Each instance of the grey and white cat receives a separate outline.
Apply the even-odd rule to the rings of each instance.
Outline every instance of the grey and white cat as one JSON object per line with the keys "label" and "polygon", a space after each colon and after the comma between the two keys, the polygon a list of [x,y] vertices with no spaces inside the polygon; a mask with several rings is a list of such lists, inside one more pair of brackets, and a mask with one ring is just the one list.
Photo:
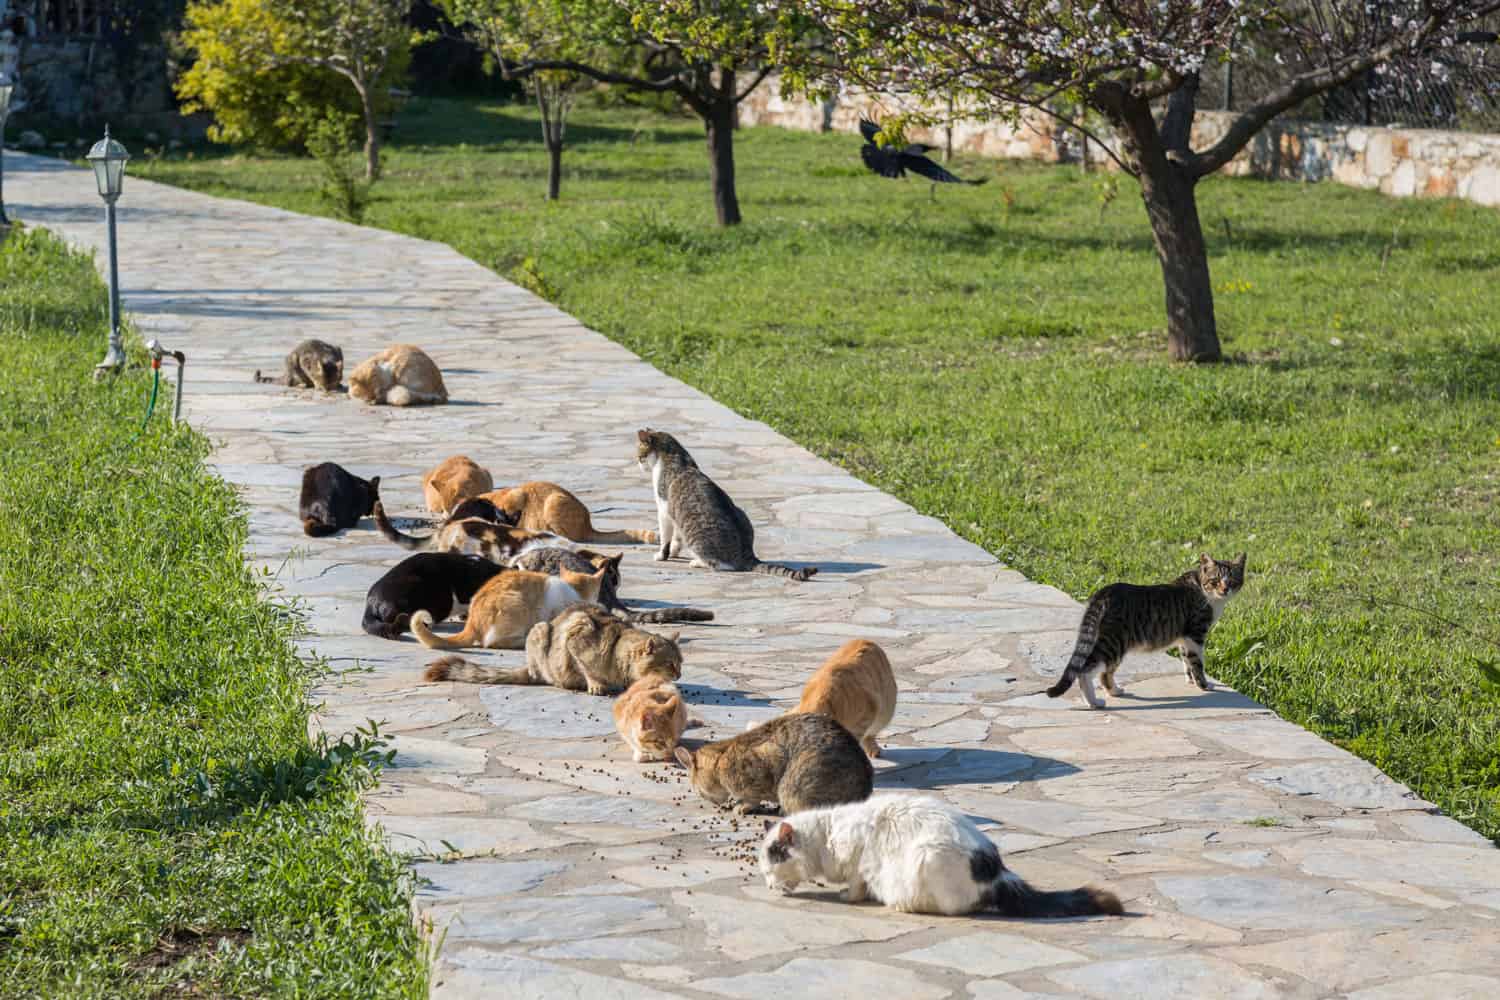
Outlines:
{"label": "grey and white cat", "polygon": [[760,868],[769,889],[788,893],[807,880],[844,884],[844,900],[855,903],[871,898],[901,912],[957,915],[989,910],[1013,917],[1066,917],[1123,912],[1115,894],[1089,887],[1064,891],[1039,891],[1004,866],[998,848],[968,817],[933,798],[885,794],[864,801],[808,810],[766,824],[766,834],[759,851]]}
{"label": "grey and white cat", "polygon": [[1117,697],[1124,693],[1113,675],[1126,654],[1135,651],[1157,651],[1177,643],[1182,651],[1187,679],[1202,690],[1210,690],[1204,669],[1203,653],[1208,635],[1227,603],[1244,585],[1246,554],[1242,553],[1234,562],[1217,561],[1203,553],[1197,566],[1168,584],[1142,586],[1123,583],[1110,584],[1092,595],[1085,609],[1074,651],[1059,681],[1046,692],[1052,698],[1060,697],[1076,680],[1090,708],[1103,707],[1093,688],[1093,677],[1100,673],[1106,691]]}
{"label": "grey and white cat", "polygon": [[649,429],[638,430],[638,464],[651,475],[658,513],[660,549],[655,558],[661,562],[678,553],[689,558],[694,567],[736,572],[757,571],[803,581],[817,572],[815,567],[792,567],[761,561],[754,552],[754,529],[748,517],[716,483],[706,475],[676,439],[669,434]]}

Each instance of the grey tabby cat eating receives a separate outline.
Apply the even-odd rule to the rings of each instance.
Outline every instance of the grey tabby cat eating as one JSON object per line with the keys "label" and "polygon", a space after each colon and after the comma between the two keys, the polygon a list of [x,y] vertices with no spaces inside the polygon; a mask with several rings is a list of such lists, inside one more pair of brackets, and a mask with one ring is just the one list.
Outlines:
{"label": "grey tabby cat eating", "polygon": [[1076,680],[1089,707],[1100,708],[1103,704],[1093,689],[1093,676],[1101,673],[1105,689],[1116,698],[1125,692],[1114,680],[1117,667],[1127,653],[1135,651],[1157,651],[1177,643],[1182,651],[1187,679],[1201,690],[1209,690],[1202,657],[1207,637],[1228,602],[1244,585],[1246,554],[1242,553],[1234,562],[1218,561],[1202,553],[1198,565],[1168,584],[1144,586],[1121,583],[1110,584],[1092,595],[1085,609],[1074,651],[1061,678],[1046,693],[1053,698],[1061,696]]}
{"label": "grey tabby cat eating", "polygon": [[689,557],[692,566],[734,572],[752,571],[785,576],[802,582],[817,572],[816,567],[792,567],[761,561],[754,551],[754,529],[748,517],[717,484],[704,473],[677,440],[668,433],[646,429],[638,430],[638,464],[651,475],[658,513],[660,546],[656,559],[663,562],[675,553]]}

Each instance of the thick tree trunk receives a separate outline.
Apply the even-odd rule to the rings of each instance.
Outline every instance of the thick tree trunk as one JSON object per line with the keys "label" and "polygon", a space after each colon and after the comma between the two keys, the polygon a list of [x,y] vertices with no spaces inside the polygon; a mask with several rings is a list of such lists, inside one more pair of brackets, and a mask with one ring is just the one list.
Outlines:
{"label": "thick tree trunk", "polygon": [[368,88],[362,86],[356,88],[360,98],[366,133],[364,148],[365,162],[365,180],[372,183],[379,178],[380,171],[380,144],[379,129],[374,106]]}
{"label": "thick tree trunk", "polygon": [[718,223],[722,226],[736,225],[742,221],[737,198],[733,149],[733,138],[737,107],[734,97],[734,72],[723,68],[717,92],[702,112],[705,123],[713,193]]}
{"label": "thick tree trunk", "polygon": [[1175,93],[1160,130],[1147,102],[1131,95],[1105,92],[1100,110],[1110,117],[1124,140],[1129,158],[1134,161],[1165,284],[1169,350],[1175,361],[1214,362],[1221,358],[1207,254],[1196,203],[1195,186],[1198,178],[1186,161],[1196,88],[1195,78],[1182,92]]}
{"label": "thick tree trunk", "polygon": [[1165,284],[1169,352],[1176,361],[1217,362],[1222,354],[1216,328],[1212,285],[1205,244],[1196,203],[1196,179],[1174,164],[1167,162],[1158,176],[1143,170],[1139,179]]}

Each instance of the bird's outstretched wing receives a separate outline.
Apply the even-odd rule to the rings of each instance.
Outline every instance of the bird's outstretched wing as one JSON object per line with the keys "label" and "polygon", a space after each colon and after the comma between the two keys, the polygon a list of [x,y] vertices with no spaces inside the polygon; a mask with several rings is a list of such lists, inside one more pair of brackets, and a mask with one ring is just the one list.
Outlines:
{"label": "bird's outstretched wing", "polygon": [[868,169],[881,176],[891,178],[899,178],[904,176],[901,154],[892,149],[879,147],[869,142],[861,147],[861,158]]}
{"label": "bird's outstretched wing", "polygon": [[903,153],[901,157],[901,165],[908,170],[926,178],[935,183],[965,183],[962,179],[951,173],[935,162],[924,156]]}
{"label": "bird's outstretched wing", "polygon": [[901,152],[912,155],[923,155],[927,153],[936,151],[937,147],[922,143],[913,143],[904,147]]}
{"label": "bird's outstretched wing", "polygon": [[873,144],[876,136],[880,130],[880,126],[876,123],[868,119],[861,119],[859,125],[859,129],[866,142]]}

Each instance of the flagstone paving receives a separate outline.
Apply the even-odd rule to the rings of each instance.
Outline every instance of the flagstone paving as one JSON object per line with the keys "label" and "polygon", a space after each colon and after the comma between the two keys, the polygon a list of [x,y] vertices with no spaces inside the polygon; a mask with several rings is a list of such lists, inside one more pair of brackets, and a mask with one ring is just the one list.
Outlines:
{"label": "flagstone paving", "polygon": [[[398,752],[367,810],[426,881],[415,907],[443,938],[432,991],[440,997],[906,997],[915,1000],[1063,997],[1500,997],[1500,853],[1370,766],[1222,687],[1207,695],[1188,688],[1174,659],[1139,656],[1121,671],[1130,694],[1099,713],[1037,695],[1067,656],[1079,608],[1066,594],[1031,582],[911,508],[654,369],[560,311],[440,245],[129,179],[119,210],[123,302],[145,334],[188,353],[185,416],[217,443],[216,469],[240,489],[250,514],[249,555],[273,589],[308,613],[307,651],[339,671],[318,689],[320,725],[334,733],[376,719]],[[685,628],[684,690],[707,725],[695,739],[725,737],[792,704],[807,674],[847,636],[876,638],[897,667],[902,699],[877,770],[880,789],[936,794],[982,820],[1021,875],[1042,886],[1108,885],[1127,902],[1127,917],[1051,923],[904,915],[814,892],[774,897],[744,864],[757,824],[715,812],[691,794],[676,768],[635,765],[614,733],[607,700],[552,690],[422,684],[423,649],[364,636],[358,626],[366,587],[403,555],[365,524],[334,539],[304,538],[295,516],[300,469],[326,459],[375,476],[393,512],[418,514],[421,471],[446,454],[469,453],[505,483],[541,477],[568,485],[611,527],[652,525],[650,485],[633,461],[635,428],[669,428],[752,516],[762,556],[819,565],[814,581],[710,573],[653,561],[649,547],[627,547],[622,592],[628,601],[711,606],[717,622]],[[254,368],[277,370],[288,347],[310,335],[341,344],[350,365],[396,340],[421,344],[445,370],[453,405],[402,411],[251,383]],[[44,159],[6,157],[8,209],[89,248],[105,234],[90,175]],[[518,662],[519,652],[488,652],[489,662]]]}

